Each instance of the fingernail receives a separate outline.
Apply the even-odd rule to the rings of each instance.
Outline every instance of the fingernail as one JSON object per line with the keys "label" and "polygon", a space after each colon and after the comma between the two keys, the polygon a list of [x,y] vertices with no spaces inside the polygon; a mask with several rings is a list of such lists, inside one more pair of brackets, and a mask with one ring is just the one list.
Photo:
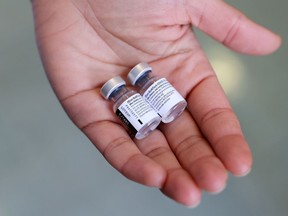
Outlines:
{"label": "fingernail", "polygon": [[251,172],[251,168],[250,168],[244,172],[240,174],[234,174],[235,177],[242,177],[246,176]]}
{"label": "fingernail", "polygon": [[210,193],[215,195],[220,193],[223,192],[226,187],[226,184],[224,184],[216,190],[212,192],[210,192]]}
{"label": "fingernail", "polygon": [[189,209],[192,209],[198,207],[200,205],[201,201],[200,199],[198,202],[189,206],[185,206]]}

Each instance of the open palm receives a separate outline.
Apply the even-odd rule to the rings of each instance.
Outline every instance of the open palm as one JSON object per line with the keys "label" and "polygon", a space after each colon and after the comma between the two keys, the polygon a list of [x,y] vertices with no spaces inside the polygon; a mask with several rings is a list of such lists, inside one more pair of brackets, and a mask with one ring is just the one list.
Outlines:
{"label": "open palm", "polygon": [[[227,177],[227,170],[236,175],[244,175],[249,172],[252,162],[250,151],[241,131],[239,123],[226,98],[208,61],[192,31],[192,26],[199,28],[220,42],[235,50],[243,53],[259,55],[273,52],[280,44],[279,37],[248,20],[238,11],[219,0],[162,0],[158,1],[150,0],[139,1],[131,0],[34,0],[33,7],[37,40],[44,66],[52,86],[61,103],[71,119],[89,138],[109,162],[113,166],[129,179],[150,186],[161,188],[162,192],[176,201],[189,206],[196,206],[200,201],[201,191],[218,192],[224,188]],[[107,80],[116,75],[126,76],[132,66],[143,61],[147,62],[154,68],[154,73],[166,77],[187,100],[189,108],[176,120],[169,124],[161,125],[159,129],[143,140],[131,140],[113,113],[110,104],[101,97],[99,89]]]}

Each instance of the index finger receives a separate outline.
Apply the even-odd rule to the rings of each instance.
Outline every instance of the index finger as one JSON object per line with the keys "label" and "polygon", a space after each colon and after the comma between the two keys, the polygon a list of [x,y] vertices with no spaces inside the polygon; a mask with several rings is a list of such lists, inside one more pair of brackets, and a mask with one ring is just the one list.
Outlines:
{"label": "index finger", "polygon": [[[201,80],[190,92],[187,97],[189,109],[198,125],[201,131],[209,142],[216,154],[221,160],[228,170],[232,172],[235,175],[241,176],[246,174],[251,170],[252,161],[251,152],[242,132],[238,119],[232,109],[216,77],[211,68],[211,75],[208,75]],[[195,71],[195,73],[200,73],[200,71]],[[207,62],[202,64],[208,64]]]}

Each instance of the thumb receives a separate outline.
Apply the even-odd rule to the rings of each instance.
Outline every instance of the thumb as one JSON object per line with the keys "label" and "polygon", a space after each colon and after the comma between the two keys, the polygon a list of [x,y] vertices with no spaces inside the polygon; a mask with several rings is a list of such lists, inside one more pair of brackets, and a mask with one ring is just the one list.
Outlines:
{"label": "thumb", "polygon": [[246,54],[257,55],[265,55],[273,52],[280,46],[281,38],[269,30],[257,24],[246,17],[241,12],[222,1],[216,0],[188,0],[186,7],[193,25],[209,35],[226,46],[238,52]]}

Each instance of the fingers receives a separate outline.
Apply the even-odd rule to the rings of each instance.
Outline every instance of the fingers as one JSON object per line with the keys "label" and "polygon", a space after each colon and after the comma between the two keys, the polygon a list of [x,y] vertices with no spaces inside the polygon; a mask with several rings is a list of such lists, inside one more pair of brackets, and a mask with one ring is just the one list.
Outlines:
{"label": "fingers", "polygon": [[184,170],[171,150],[163,134],[159,131],[155,131],[146,138],[145,139],[136,141],[136,143],[142,153],[146,155],[160,165],[166,170],[167,174],[166,180],[162,186],[161,191],[169,197],[178,202],[190,207],[195,207],[200,203],[201,193],[198,187],[193,180],[189,174],[189,173]]}
{"label": "fingers", "polygon": [[178,118],[172,123],[163,125],[161,129],[165,135],[174,153],[177,157],[182,166],[187,170],[194,179],[199,187],[209,192],[217,193],[221,191],[225,188],[227,177],[227,172],[225,168],[219,159],[215,155],[213,151],[205,139],[201,134],[197,126],[188,111],[186,111]]}
{"label": "fingers", "polygon": [[281,41],[280,37],[270,31],[246,18],[241,12],[230,6],[223,1],[215,0],[189,0],[186,7],[190,16],[192,24],[215,39],[232,49],[241,53],[259,55],[268,54],[276,50],[280,45]]}
{"label": "fingers", "polygon": [[252,160],[251,153],[248,145],[242,133],[238,119],[232,110],[220,85],[216,77],[213,75],[204,79],[196,86],[192,90],[188,96],[188,103],[189,109],[204,135],[209,142],[216,154],[221,160],[227,169],[235,175],[241,176],[246,174],[251,170]]}
{"label": "fingers", "polygon": [[137,145],[133,142],[121,126],[111,122],[102,121],[102,122],[92,124],[84,128],[83,130],[104,156],[110,164],[128,178],[136,182],[149,186],[161,188],[161,191],[169,197],[176,201],[185,205],[193,207],[199,204],[201,197],[201,193],[198,187],[188,173],[180,165],[169,147],[165,138],[160,131],[156,131],[146,138],[142,140],[135,140]]}
{"label": "fingers", "polygon": [[82,129],[83,131],[99,150],[111,165],[128,178],[136,182],[149,186],[161,188],[165,181],[166,177],[166,171],[158,164],[146,156],[141,153],[135,144],[130,138],[127,134],[123,127],[112,122],[106,121],[103,121],[91,124]]}

